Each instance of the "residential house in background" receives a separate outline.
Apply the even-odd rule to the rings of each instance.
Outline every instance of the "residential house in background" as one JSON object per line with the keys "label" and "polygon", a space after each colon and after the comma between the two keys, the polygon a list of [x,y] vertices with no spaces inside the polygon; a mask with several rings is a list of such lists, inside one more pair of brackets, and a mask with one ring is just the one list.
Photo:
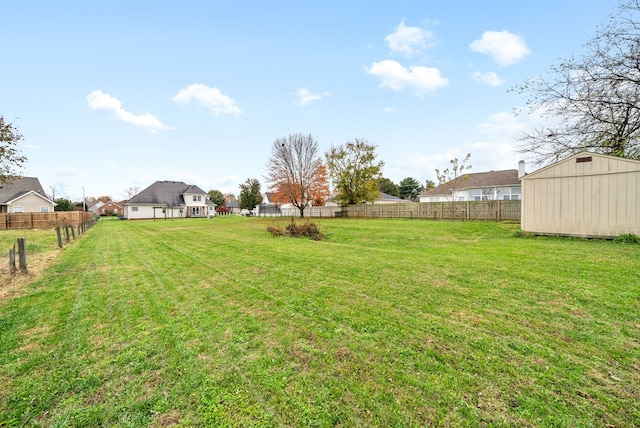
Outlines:
{"label": "residential house in background", "polygon": [[124,211],[124,204],[126,201],[116,203],[110,200],[106,201],[99,200],[87,208],[91,212],[96,216],[118,216],[123,215]]}
{"label": "residential house in background", "polygon": [[431,189],[421,192],[419,196],[419,202],[442,202],[465,201],[500,200],[520,200],[522,196],[520,179],[525,175],[525,165],[524,161],[520,161],[518,169],[463,174],[455,179]]}
{"label": "residential house in background", "polygon": [[209,195],[197,186],[177,181],[157,181],[127,201],[124,205],[124,219],[157,219],[207,217],[213,217],[215,213],[215,204],[209,199]]}
{"label": "residential house in background", "polygon": [[33,177],[11,177],[8,181],[0,184],[0,213],[45,213],[54,211],[55,202],[47,197],[41,184],[37,178]]}

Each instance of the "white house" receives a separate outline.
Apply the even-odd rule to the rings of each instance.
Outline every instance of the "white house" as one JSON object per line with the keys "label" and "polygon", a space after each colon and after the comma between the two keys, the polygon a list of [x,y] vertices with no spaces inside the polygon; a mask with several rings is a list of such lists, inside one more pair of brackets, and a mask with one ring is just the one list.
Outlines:
{"label": "white house", "polygon": [[40,213],[53,212],[56,204],[50,199],[46,195],[38,179],[34,177],[10,177],[7,181],[0,184],[0,213]]}
{"label": "white house", "polygon": [[127,201],[124,206],[124,219],[158,219],[202,217],[211,217],[215,215],[215,205],[209,198],[208,194],[197,186],[175,181],[157,181]]}
{"label": "white house", "polygon": [[525,166],[524,161],[520,161],[518,169],[514,169],[476,173],[463,174],[455,179],[431,189],[421,192],[419,196],[419,202],[442,202],[465,201],[500,200],[518,200],[522,198],[521,184],[520,180],[525,174],[524,170]]}

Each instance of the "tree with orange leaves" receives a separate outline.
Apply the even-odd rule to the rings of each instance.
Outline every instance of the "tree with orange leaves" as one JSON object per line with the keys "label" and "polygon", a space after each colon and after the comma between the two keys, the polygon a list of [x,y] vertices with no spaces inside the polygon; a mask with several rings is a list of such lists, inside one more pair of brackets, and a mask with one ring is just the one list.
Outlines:
{"label": "tree with orange leaves", "polygon": [[296,133],[284,138],[277,138],[272,145],[272,153],[267,165],[268,173],[265,177],[269,183],[270,189],[280,194],[282,198],[300,210],[300,217],[304,217],[304,210],[318,199],[325,200],[329,193],[325,169],[318,153],[318,143],[311,134]]}

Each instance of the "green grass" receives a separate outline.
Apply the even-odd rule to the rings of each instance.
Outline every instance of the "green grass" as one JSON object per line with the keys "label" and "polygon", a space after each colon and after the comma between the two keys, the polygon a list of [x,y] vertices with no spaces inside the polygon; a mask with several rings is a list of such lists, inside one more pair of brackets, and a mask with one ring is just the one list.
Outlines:
{"label": "green grass", "polygon": [[321,241],[270,236],[266,226],[290,221],[232,217],[196,220],[100,222],[59,256],[51,267],[20,296],[0,304],[0,426],[606,426],[640,426],[640,246],[607,241],[552,238],[515,238],[517,225],[499,223],[332,219],[316,220],[327,237]]}

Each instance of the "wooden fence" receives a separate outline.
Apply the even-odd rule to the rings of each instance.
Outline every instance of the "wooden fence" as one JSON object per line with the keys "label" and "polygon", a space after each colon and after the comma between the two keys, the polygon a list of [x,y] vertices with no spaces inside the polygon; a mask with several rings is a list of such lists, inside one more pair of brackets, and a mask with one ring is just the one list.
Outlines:
{"label": "wooden fence", "polygon": [[478,201],[408,203],[386,204],[361,204],[344,207],[344,216],[349,217],[374,218],[399,218],[445,220],[465,220],[520,221],[521,200],[509,201]]}
{"label": "wooden fence", "polygon": [[81,224],[90,221],[93,213],[77,211],[58,211],[47,213],[6,213],[0,214],[0,230],[19,229],[33,229],[31,228],[46,229],[62,226],[72,226],[76,227]]}
{"label": "wooden fence", "polygon": [[[520,221],[521,200],[503,201],[497,201],[433,202],[416,203],[408,202],[389,204],[361,204],[342,207],[308,207],[304,213],[305,217],[395,218],[449,220],[479,220],[502,221]],[[299,210],[295,208],[281,208],[277,214],[265,214],[268,216],[299,217]],[[259,213],[260,217],[266,215]]]}

